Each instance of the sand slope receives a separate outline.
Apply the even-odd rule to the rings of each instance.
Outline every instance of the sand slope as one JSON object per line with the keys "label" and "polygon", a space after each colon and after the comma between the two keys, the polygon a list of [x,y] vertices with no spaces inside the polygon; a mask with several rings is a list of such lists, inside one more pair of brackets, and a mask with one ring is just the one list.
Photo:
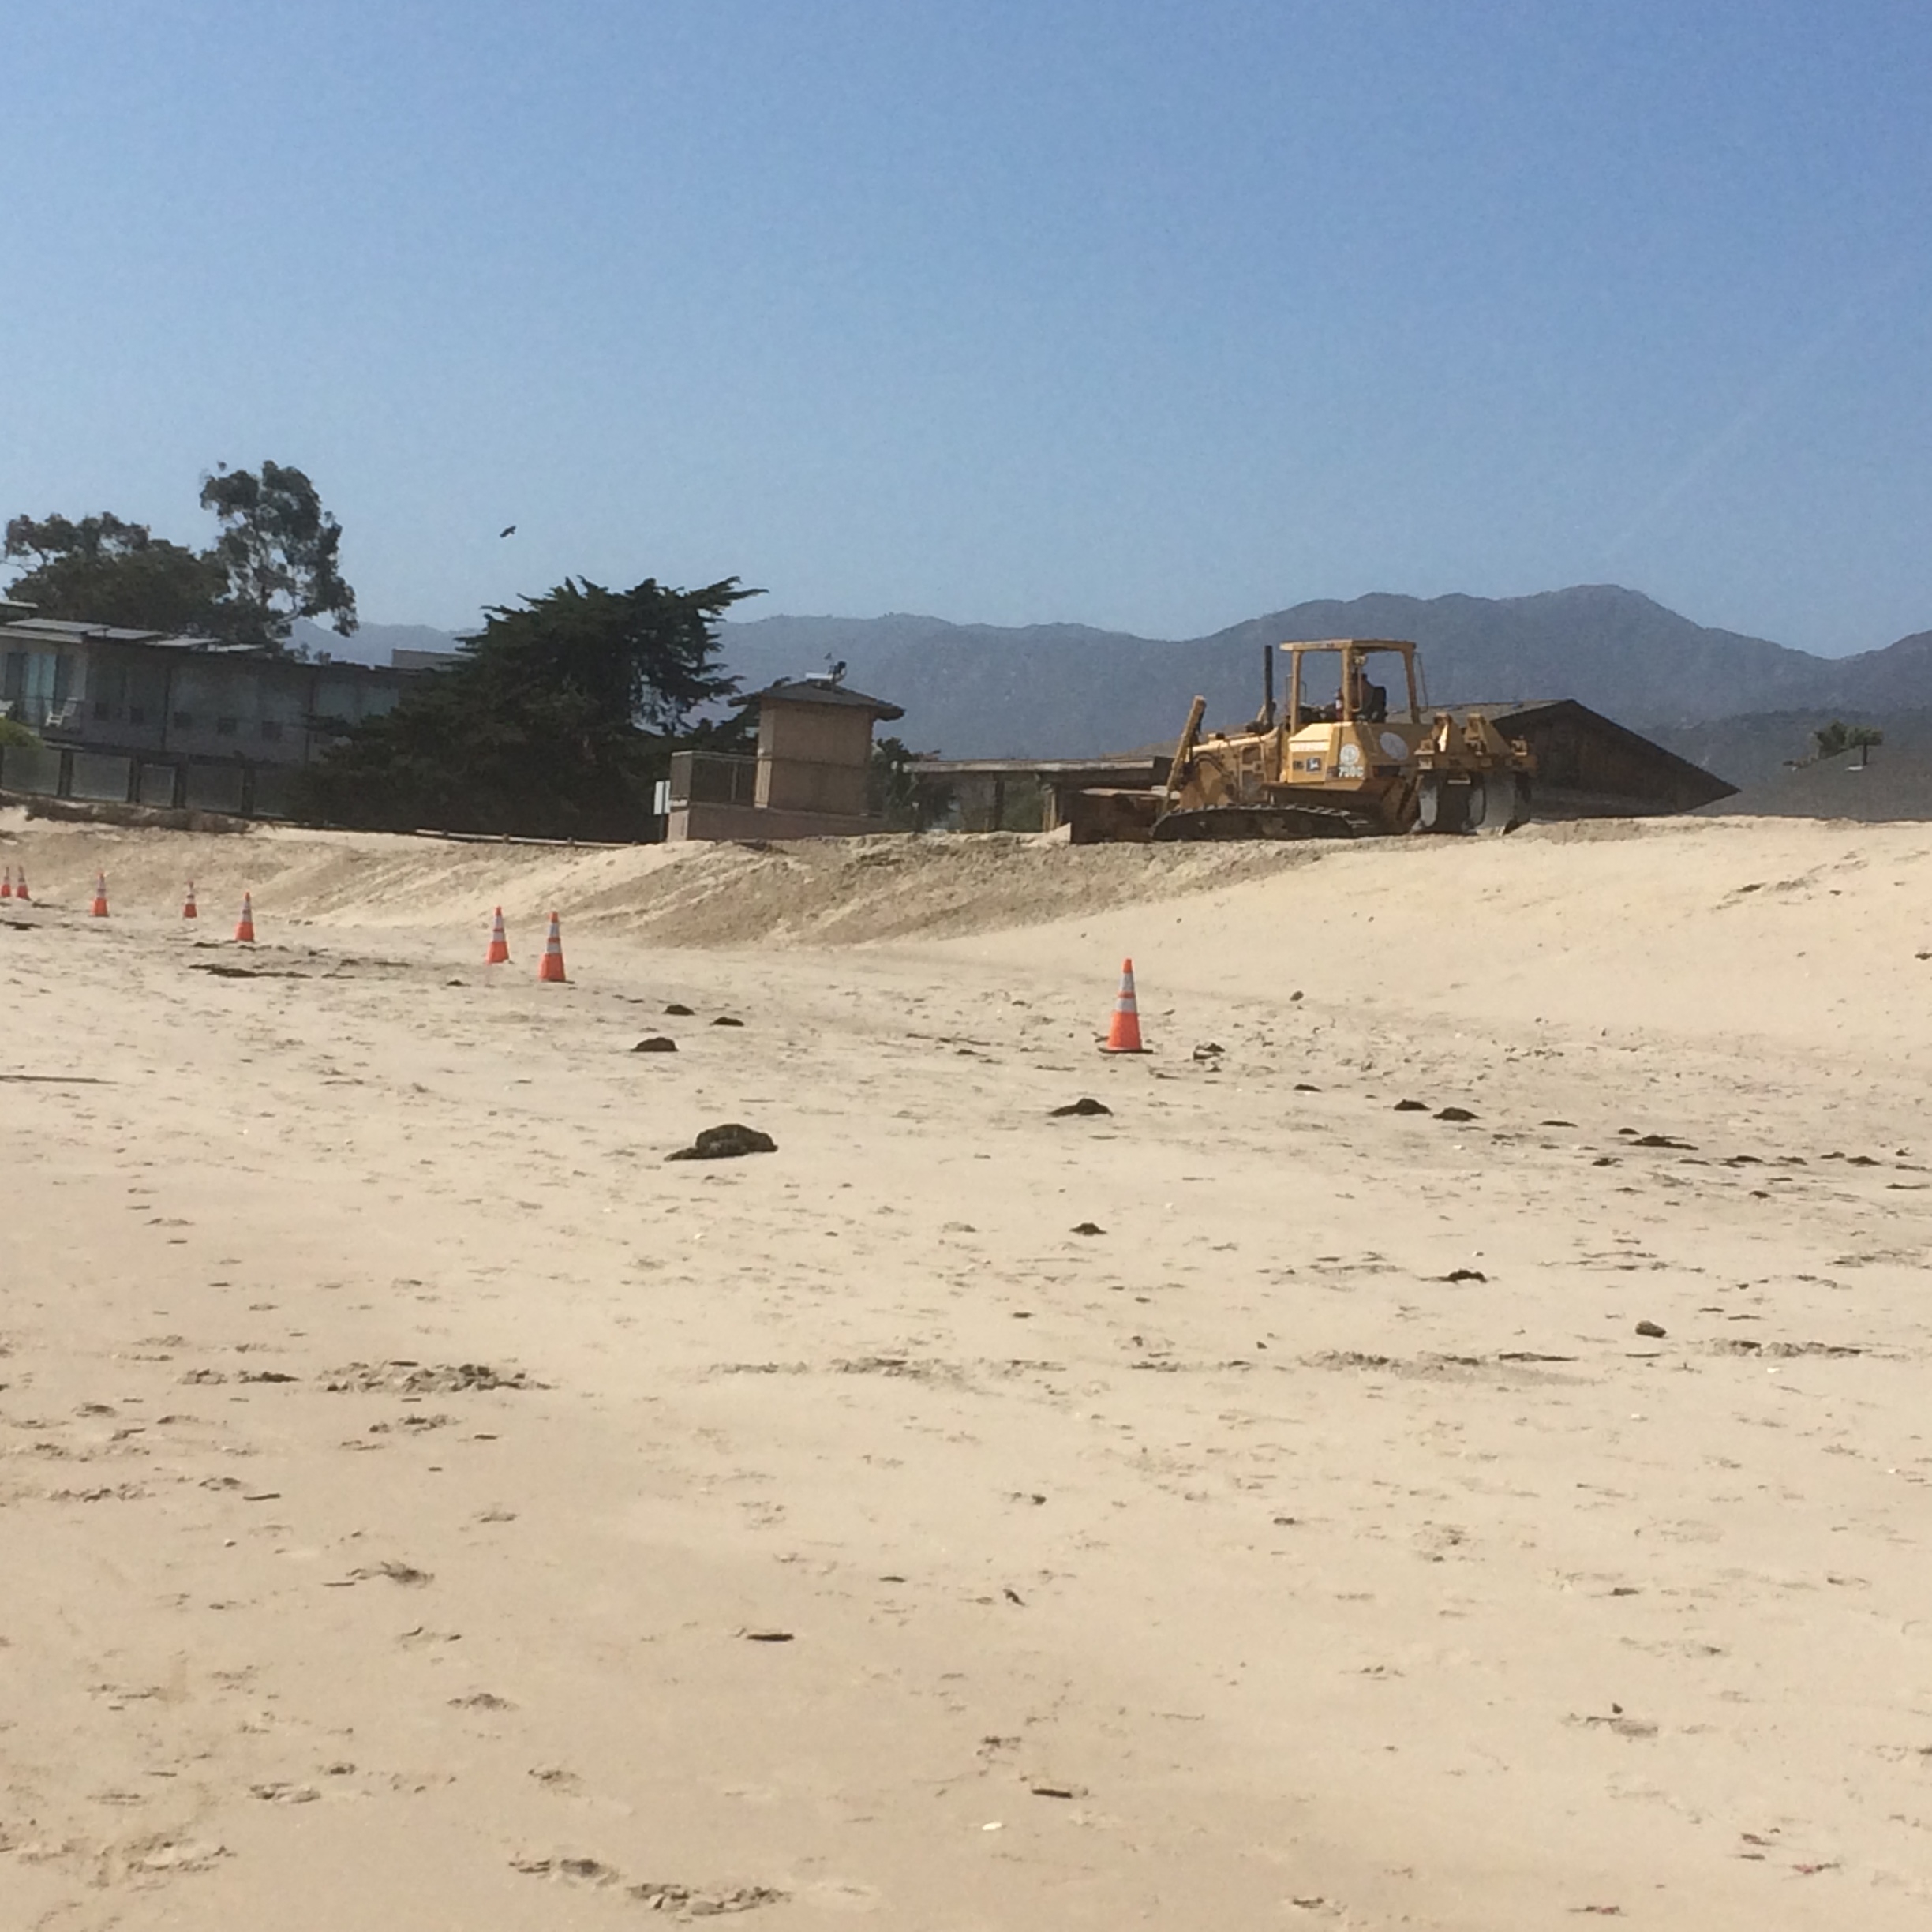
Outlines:
{"label": "sand slope", "polygon": [[[794,1926],[1542,1926],[1611,1915],[1649,1927],[1918,1926],[1932,1901],[1932,1639],[1927,1636],[1924,1080],[1932,948],[1932,833],[1722,819],[1301,852],[1093,852],[1008,839],[691,853],[574,852],[282,833],[216,840],[9,822],[0,844],[45,903],[0,916],[0,1926],[623,1926],[648,1910]],[[1136,954],[1153,1056],[1110,1062],[1091,1050],[1122,951]],[[698,1127],[728,1119],[769,1129],[780,1151],[732,1163],[665,1163]],[[537,920],[560,908],[574,984],[534,983]],[[477,964],[495,903],[512,917],[513,967]],[[247,884],[263,943],[225,941]],[[113,917],[84,916],[95,867],[108,871]],[[190,871],[207,917],[174,916]],[[1110,1114],[1053,1118],[1082,1093]]]}

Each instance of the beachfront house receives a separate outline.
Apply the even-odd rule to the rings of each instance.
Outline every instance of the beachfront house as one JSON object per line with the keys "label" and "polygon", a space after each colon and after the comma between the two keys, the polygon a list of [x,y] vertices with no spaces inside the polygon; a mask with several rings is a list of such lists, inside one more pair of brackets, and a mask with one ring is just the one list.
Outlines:
{"label": "beachfront house", "polygon": [[320,658],[307,660],[249,646],[40,618],[17,604],[0,607],[0,711],[39,732],[40,745],[0,748],[0,792],[274,817],[282,810],[293,771],[320,754],[345,725],[392,709],[412,672]]}

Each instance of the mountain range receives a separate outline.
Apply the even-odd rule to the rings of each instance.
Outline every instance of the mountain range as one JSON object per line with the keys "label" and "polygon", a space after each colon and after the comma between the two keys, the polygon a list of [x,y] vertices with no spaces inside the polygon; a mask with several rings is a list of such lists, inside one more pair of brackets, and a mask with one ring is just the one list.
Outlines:
{"label": "mountain range", "polygon": [[[903,706],[906,717],[889,728],[911,746],[955,756],[1081,756],[1171,739],[1197,691],[1208,698],[1210,728],[1252,717],[1259,700],[1264,648],[1284,642],[1342,636],[1406,638],[1420,644],[1429,700],[1438,704],[1570,697],[1679,749],[1716,738],[1739,750],[1752,746],[1754,765],[1798,754],[1813,713],[1864,717],[1932,707],[1932,631],[1909,636],[1885,648],[1833,659],[1694,623],[1640,593],[1617,586],[1585,586],[1511,599],[1371,594],[1348,601],[1310,601],[1181,642],[1065,623],[1004,628],[899,614],[869,619],[777,616],[724,625],[724,659],[749,691],[780,677],[819,673],[843,661],[848,684]],[[344,655],[387,661],[387,644],[433,649],[426,627],[369,627],[346,642],[313,627],[298,627],[298,640]],[[1766,713],[1787,715],[1754,733],[1699,732],[1713,722]]]}

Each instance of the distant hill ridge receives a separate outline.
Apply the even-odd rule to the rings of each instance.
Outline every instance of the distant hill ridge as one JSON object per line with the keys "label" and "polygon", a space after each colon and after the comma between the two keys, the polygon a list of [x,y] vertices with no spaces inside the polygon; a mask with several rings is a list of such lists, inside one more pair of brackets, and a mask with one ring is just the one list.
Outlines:
{"label": "distant hill ridge", "polygon": [[[1174,735],[1195,693],[1207,695],[1210,728],[1251,717],[1258,701],[1262,647],[1288,641],[1353,635],[1412,638],[1421,646],[1430,699],[1439,703],[1571,696],[1634,728],[1680,739],[1687,726],[1752,713],[1839,709],[1872,715],[1932,707],[1932,631],[1855,656],[1830,660],[1738,633],[1698,625],[1639,593],[1615,586],[1583,586],[1520,597],[1489,599],[1458,594],[1424,599],[1388,593],[1308,602],[1180,642],[1064,623],[1013,627],[959,623],[909,613],[868,619],[776,616],[724,625],[725,659],[747,688],[844,661],[848,683],[904,706],[907,717],[895,729],[908,743],[957,756],[1078,756],[1152,743]],[[363,656],[378,627],[346,642],[314,627],[298,627],[298,638],[339,655]],[[382,640],[421,647],[436,635],[421,627],[386,627]]]}
{"label": "distant hill ridge", "polygon": [[1634,590],[1591,585],[1507,600],[1451,595],[1428,600],[1387,593],[1311,601],[1181,642],[1067,624],[1000,628],[897,613],[871,620],[776,616],[725,626],[727,660],[750,686],[823,668],[827,657],[846,661],[848,681],[907,708],[899,734],[907,743],[959,756],[1084,754],[1171,738],[1196,691],[1207,695],[1210,726],[1251,717],[1259,698],[1262,647],[1284,642],[1346,635],[1405,637],[1421,644],[1430,699],[1440,703],[1571,696],[1640,731],[1749,714],[1835,706],[1876,713],[1932,706],[1932,631],[1836,661],[1691,621]]}

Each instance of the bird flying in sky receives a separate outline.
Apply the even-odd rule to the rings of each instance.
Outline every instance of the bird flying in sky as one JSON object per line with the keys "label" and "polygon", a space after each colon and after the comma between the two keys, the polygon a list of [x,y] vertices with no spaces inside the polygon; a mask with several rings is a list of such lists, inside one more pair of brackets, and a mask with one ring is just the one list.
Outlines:
{"label": "bird flying in sky", "polygon": [[515,534],[518,526],[514,523],[504,528],[500,533],[500,538],[506,538]]}

